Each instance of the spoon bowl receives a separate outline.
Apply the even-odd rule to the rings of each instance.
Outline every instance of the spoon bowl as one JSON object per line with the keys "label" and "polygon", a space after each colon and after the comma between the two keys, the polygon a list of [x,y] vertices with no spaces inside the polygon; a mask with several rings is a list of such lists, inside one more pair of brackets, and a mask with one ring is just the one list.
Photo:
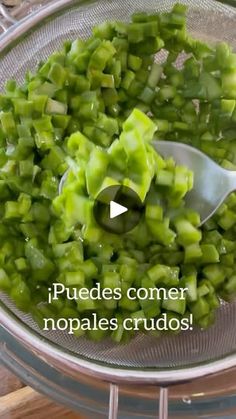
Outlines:
{"label": "spoon bowl", "polygon": [[230,171],[221,167],[205,154],[199,150],[191,146],[179,142],[163,141],[155,141],[153,144],[158,153],[165,158],[172,157],[178,165],[183,165],[188,167],[193,172],[194,178],[194,185],[192,190],[188,192],[185,198],[186,207],[193,209],[199,213],[201,221],[201,225],[207,221],[216,211],[230,193],[236,189],[236,171]]}

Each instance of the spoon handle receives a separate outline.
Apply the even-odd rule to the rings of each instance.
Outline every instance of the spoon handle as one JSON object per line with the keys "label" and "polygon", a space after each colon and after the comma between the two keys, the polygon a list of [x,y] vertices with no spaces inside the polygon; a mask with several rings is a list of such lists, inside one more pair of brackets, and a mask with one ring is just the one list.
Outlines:
{"label": "spoon handle", "polygon": [[228,180],[227,184],[227,188],[229,189],[225,190],[226,197],[230,192],[236,191],[236,171],[232,171],[224,169],[224,175],[227,179]]}

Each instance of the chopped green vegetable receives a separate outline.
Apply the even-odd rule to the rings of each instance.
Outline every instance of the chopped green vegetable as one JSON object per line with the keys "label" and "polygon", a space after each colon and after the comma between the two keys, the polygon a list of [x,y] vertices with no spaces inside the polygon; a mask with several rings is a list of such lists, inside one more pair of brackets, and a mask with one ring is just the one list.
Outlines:
{"label": "chopped green vegetable", "polygon": [[[232,194],[211,219],[200,228],[199,215],[184,208],[185,196],[195,183],[190,168],[176,165],[173,159],[164,159],[153,149],[152,140],[181,141],[199,148],[228,170],[236,170],[235,140],[236,116],[236,55],[226,43],[210,46],[189,36],[186,27],[186,5],[175,4],[170,12],[149,15],[141,12],[134,14],[130,23],[118,22],[105,22],[93,28],[90,39],[68,41],[60,52],[56,52],[40,65],[35,74],[29,72],[22,87],[10,79],[4,92],[0,96],[0,212],[1,218],[0,289],[9,294],[19,309],[30,313],[42,327],[43,317],[74,317],[81,318],[95,311],[99,317],[116,318],[118,326],[114,331],[73,329],[76,337],[85,335],[97,341],[109,335],[116,342],[125,341],[134,334],[124,329],[123,320],[130,316],[133,321],[139,321],[142,329],[144,320],[157,319],[166,315],[168,326],[174,318],[179,319],[193,315],[193,323],[203,328],[209,327],[214,320],[214,314],[219,305],[219,295],[229,301],[236,295],[235,249],[236,229],[236,193]],[[139,225],[130,232],[120,236],[105,232],[97,225],[93,215],[94,200],[102,189],[112,185],[125,185],[136,191],[145,207]],[[82,288],[89,291],[95,283],[104,289],[121,290],[121,298],[96,301],[91,298],[68,301],[65,294],[61,294],[59,300],[48,304],[48,289],[54,281],[78,292]],[[177,288],[176,298],[162,298],[158,301],[140,297],[128,298],[126,293],[131,285],[136,293],[141,287],[144,291]],[[167,53],[161,64],[156,59],[155,54],[159,51]],[[66,171],[67,175],[60,195],[58,191],[60,181]],[[184,64],[179,68],[178,63],[179,53]],[[186,289],[183,296],[180,288]]]}

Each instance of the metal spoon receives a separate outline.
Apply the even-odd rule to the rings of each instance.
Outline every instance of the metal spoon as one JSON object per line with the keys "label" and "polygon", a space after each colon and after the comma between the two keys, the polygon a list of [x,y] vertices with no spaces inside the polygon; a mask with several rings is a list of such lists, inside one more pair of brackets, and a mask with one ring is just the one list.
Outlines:
{"label": "metal spoon", "polygon": [[[193,171],[194,177],[194,186],[192,190],[188,192],[185,198],[185,203],[186,207],[196,210],[200,215],[201,225],[205,223],[216,211],[228,195],[236,189],[236,171],[230,171],[221,167],[206,155],[197,149],[188,145],[177,142],[165,141],[154,141],[153,146],[164,158],[173,157],[177,164],[186,166]],[[61,179],[59,186],[59,194],[61,192],[69,171],[66,171]]]}
{"label": "metal spoon", "polygon": [[184,165],[194,172],[194,188],[186,195],[185,202],[187,207],[197,211],[200,215],[201,225],[207,221],[216,211],[223,202],[230,192],[236,191],[236,171],[230,171],[221,167],[212,160],[206,155],[200,151],[188,145],[176,142],[166,141],[155,141],[153,144],[156,150],[164,157],[173,157],[177,164]]}

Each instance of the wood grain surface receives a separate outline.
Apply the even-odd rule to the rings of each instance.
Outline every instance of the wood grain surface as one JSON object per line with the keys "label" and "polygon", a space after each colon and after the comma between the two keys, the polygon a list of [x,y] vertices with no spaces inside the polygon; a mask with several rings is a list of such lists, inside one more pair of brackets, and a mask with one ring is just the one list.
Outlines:
{"label": "wood grain surface", "polygon": [[0,365],[0,401],[1,399],[1,398],[11,392],[13,392],[23,387],[24,385],[18,378],[11,373],[4,367]]}
{"label": "wood grain surface", "polygon": [[55,403],[43,396],[38,393],[29,387],[27,386],[8,394],[4,396],[0,397],[0,418],[3,419],[45,419],[45,417],[50,417],[53,419],[85,419],[85,417],[71,411]]}
{"label": "wood grain surface", "polygon": [[74,412],[56,403],[27,386],[26,386],[16,377],[4,367],[0,365],[0,419],[44,419],[48,417],[52,419],[89,419],[82,415]]}

